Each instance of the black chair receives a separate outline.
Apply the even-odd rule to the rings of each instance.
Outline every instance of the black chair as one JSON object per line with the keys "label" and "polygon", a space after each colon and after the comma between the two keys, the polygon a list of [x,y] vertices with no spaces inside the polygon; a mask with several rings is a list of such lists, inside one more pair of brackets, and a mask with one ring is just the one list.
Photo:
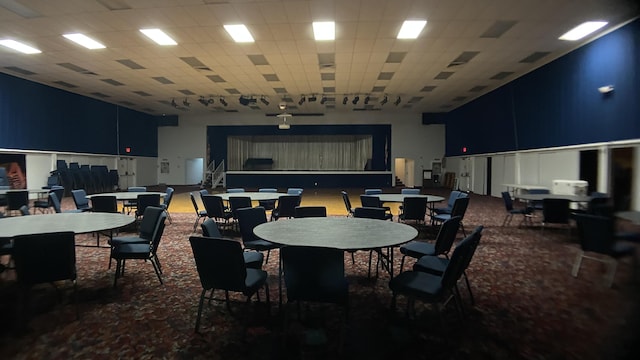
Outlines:
{"label": "black chair", "polygon": [[238,219],[237,215],[237,211],[240,209],[245,208],[251,208],[252,206],[252,201],[250,197],[246,196],[239,195],[237,196],[230,196],[228,201],[229,203],[230,210],[234,219]]}
{"label": "black chair", "polygon": [[316,217],[327,217],[327,210],[325,206],[297,206],[295,209],[295,218]]}
{"label": "black chair", "polygon": [[[33,285],[44,283],[50,283],[57,288],[57,282],[64,280],[70,280],[73,285],[74,300],[76,309],[76,317],[79,317],[76,280],[77,276],[76,269],[75,236],[73,232],[50,233],[18,236],[14,238],[12,257],[15,267],[17,281],[23,291],[23,296],[27,296],[30,289]],[[19,301],[22,306],[30,301]],[[18,313],[22,316],[22,310]]]}
{"label": "black chair", "polygon": [[[329,303],[341,305],[344,309],[346,319],[348,319],[349,309],[348,283],[345,277],[344,268],[344,255],[343,250],[331,248],[314,247],[286,246],[281,249],[281,256],[286,288],[287,302],[297,302],[298,318],[301,319],[300,302]],[[287,316],[285,311],[285,330],[287,326]]]}
{"label": "black chair", "polygon": [[60,202],[59,198],[56,193],[57,192],[50,192],[49,194],[49,198],[53,208],[56,213],[62,213],[60,212],[69,213],[76,213],[83,212],[82,210],[76,209],[71,209],[62,211]]}
{"label": "black chair", "polygon": [[[91,199],[92,212],[113,213],[118,213],[118,209],[117,200],[115,196],[109,195],[93,195]],[[101,232],[96,232],[96,246],[100,248],[100,238]],[[113,230],[108,230],[110,231],[104,233],[110,240],[113,236]]]}
{"label": "black chair", "polygon": [[295,217],[295,208],[300,205],[301,198],[300,195],[283,195],[278,199],[276,207],[271,214],[271,220],[274,221],[280,218],[291,218]]}
{"label": "black chair", "polygon": [[341,191],[341,193],[345,207],[347,211],[347,217],[352,216],[353,216],[353,208],[352,206],[348,195],[347,192],[343,191]]}
{"label": "black chair", "polygon": [[460,225],[461,217],[454,217],[445,221],[440,227],[434,243],[430,243],[422,241],[413,241],[399,247],[402,255],[400,270],[402,273],[405,259],[408,256],[415,259],[419,259],[424,256],[428,255],[437,256],[443,256],[448,257],[448,254],[455,240]]}
{"label": "black chair", "polygon": [[571,228],[569,221],[571,217],[570,201],[567,199],[544,198],[542,201],[543,208],[542,231],[550,224],[556,224],[565,225],[570,233]]}
{"label": "black chair", "polygon": [[[459,243],[454,250],[446,268],[441,276],[419,271],[407,271],[402,273],[390,280],[389,284],[392,294],[391,309],[395,312],[397,297],[399,295],[404,295],[409,299],[407,303],[408,311],[412,304],[417,300],[433,304],[440,304],[445,307],[452,299],[460,316],[462,313],[460,302],[460,297],[456,285],[465,270],[465,266],[473,254],[475,243],[479,235],[474,232]],[[416,309],[411,309],[414,313]]]}
{"label": "black chair", "polygon": [[[436,275],[440,275],[444,272],[450,261],[447,257],[441,257],[434,255],[428,255],[422,257],[414,264],[413,269],[415,271],[420,271],[430,273]],[[474,298],[466,272],[466,270],[470,263],[471,259],[475,252],[482,235],[483,226],[478,226],[470,236],[476,240],[474,240],[471,253],[465,262],[465,265],[463,271],[463,275],[472,305],[475,304]]]}
{"label": "black chair", "polygon": [[368,195],[364,194],[366,195],[360,195],[360,198],[362,207],[371,208],[384,208],[387,213],[387,215],[386,219],[391,219],[394,217],[393,216],[390,212],[390,207],[387,207],[383,206],[383,204],[380,200],[378,196],[372,195]]}
{"label": "black chair", "polygon": [[77,209],[84,212],[85,211],[92,211],[92,209],[89,203],[89,199],[87,197],[86,191],[83,189],[75,189],[77,190],[72,190],[71,194]]}
{"label": "black chair", "polygon": [[215,222],[217,226],[223,227],[227,229],[232,225],[230,221],[233,217],[233,213],[228,209],[226,209],[224,205],[223,200],[220,196],[214,195],[202,195],[202,200],[207,216]]}
{"label": "black chair", "polygon": [[[365,218],[381,220],[388,220],[386,209],[378,207],[358,207],[354,209],[354,218]],[[376,278],[378,275],[379,266],[382,256],[383,258],[382,250],[381,248],[369,249],[368,277],[371,277],[372,256],[374,251],[377,255],[376,270]],[[352,258],[354,252],[356,252],[352,250]],[[388,248],[387,251],[391,251]]]}
{"label": "black chair", "polygon": [[31,215],[28,205],[22,205],[19,209],[20,214],[23,216]]}
{"label": "black chair", "polygon": [[169,208],[175,189],[172,187],[167,187],[166,191],[166,194],[161,205],[167,215],[167,219],[171,225],[172,221],[169,211]]}
{"label": "black chair", "polygon": [[270,252],[270,250],[279,248],[279,245],[269,242],[258,237],[254,234],[253,230],[256,226],[267,222],[266,212],[264,208],[260,207],[247,207],[237,209],[238,223],[243,245],[247,249],[253,250],[261,252],[265,251],[267,252],[266,261],[264,262],[268,263]]}
{"label": "black chair", "polygon": [[[277,200],[258,200],[258,205],[263,207],[268,211],[273,210],[275,207]],[[259,188],[257,192],[276,193],[279,191],[275,188]]]}
{"label": "black chair", "polygon": [[5,209],[7,214],[11,215],[15,212],[20,212],[22,206],[27,206],[27,210],[29,207],[29,194],[28,190],[14,190],[6,192],[7,205]]}
{"label": "black chair", "polygon": [[137,196],[136,204],[137,202],[135,213],[136,218],[140,218],[144,213],[147,207],[159,207],[165,210],[161,203],[159,194],[141,194]]}
{"label": "black chair", "polygon": [[[243,251],[239,242],[228,239],[199,237],[193,236],[189,238],[202,288],[200,296],[195,327],[195,331],[199,333],[200,320],[205,299],[214,300],[213,294],[216,289],[224,290],[227,308],[231,312],[229,296],[229,291],[240,292],[246,296],[248,305],[252,296],[258,293],[259,289],[264,287],[268,313],[270,305],[268,280],[268,275],[265,271],[246,267],[243,257]],[[211,294],[207,298],[206,293],[211,289]]]}
{"label": "black chair", "polygon": [[[49,196],[48,197],[48,194],[46,199],[39,199],[34,201],[32,207],[35,209],[39,209],[41,213],[45,213],[48,209],[53,207],[53,205]],[[64,187],[56,185],[53,185],[53,186],[49,188],[49,193],[56,192],[57,196],[61,197],[64,193]]]}
{"label": "black chair", "polygon": [[[145,243],[129,243],[113,244],[111,248],[111,258],[116,260],[116,270],[114,278],[114,288],[117,284],[117,279],[124,276],[126,260],[133,259],[138,259],[148,261],[151,263],[158,278],[161,284],[163,284],[162,275],[162,269],[157,254],[160,242],[165,226],[166,215],[161,208],[155,208],[160,210],[161,213],[152,237],[152,241]],[[149,207],[146,209],[153,209],[153,207]]]}
{"label": "black chair", "polygon": [[502,226],[510,224],[514,215],[522,215],[523,218],[520,224],[527,222],[532,226],[532,216],[533,208],[527,207],[516,209],[513,206],[513,201],[509,192],[506,191],[501,193],[507,214],[505,216]]}
{"label": "black chair", "polygon": [[460,197],[466,197],[469,195],[468,194],[462,191],[456,190],[454,190],[450,192],[447,203],[447,206],[434,208],[432,212],[434,214],[451,214],[455,200]]}
{"label": "black chair", "polygon": [[435,225],[440,224],[449,219],[457,216],[461,218],[460,224],[460,228],[463,232],[463,236],[466,236],[466,234],[463,223],[465,213],[468,207],[469,201],[469,197],[466,196],[462,197],[459,196],[454,202],[454,205],[450,214],[445,214],[445,213],[433,215],[431,216],[432,222]]}
{"label": "black chair", "polygon": [[[163,209],[159,207],[147,207],[138,228],[138,236],[121,236],[111,237],[108,241],[109,245],[113,248],[113,247],[125,244],[148,244],[152,243],[159,227],[159,222],[165,219],[161,216],[163,213]],[[111,266],[111,257],[109,263],[109,269]]]}
{"label": "black chair", "polygon": [[[137,206],[137,199],[135,200],[130,200],[124,201],[123,206],[123,211],[124,213],[126,209],[127,214],[130,214]],[[146,192],[147,188],[144,186],[134,186],[132,187],[127,188],[128,193],[129,192]]]}
{"label": "black chair", "polygon": [[[543,201],[541,200],[531,200],[533,201],[529,201],[529,207],[533,209],[534,210],[539,211],[543,210]],[[545,189],[529,189],[527,193],[530,194],[549,194],[551,190]]]}
{"label": "black chair", "polygon": [[[262,253],[254,251],[243,251],[243,255],[246,266],[249,268],[261,269],[264,259],[264,257]],[[223,238],[219,230],[215,221],[211,219],[206,219],[201,225],[202,231],[204,237],[219,238]]]}
{"label": "black chair", "polygon": [[427,209],[427,197],[412,197],[408,196],[403,199],[402,212],[399,216],[399,221],[406,223],[412,223],[419,228],[424,226]]}
{"label": "black chair", "polygon": [[[575,217],[581,248],[576,257],[572,271],[572,276],[577,277],[582,263],[582,259],[585,258],[606,263],[609,268],[606,277],[607,286],[611,287],[613,283],[617,267],[617,260],[625,256],[632,256],[634,260],[634,267],[633,272],[637,271],[637,259],[635,255],[635,245],[625,242],[616,241],[615,236],[615,225],[613,217],[606,217],[588,214],[576,214]],[[602,255],[597,257],[586,254],[591,253]]]}
{"label": "black chair", "polygon": [[190,192],[190,198],[196,214],[196,219],[193,226],[193,232],[196,232],[197,227],[201,219],[205,219],[209,216],[208,215],[206,210],[199,210],[199,208],[196,200],[192,192]]}

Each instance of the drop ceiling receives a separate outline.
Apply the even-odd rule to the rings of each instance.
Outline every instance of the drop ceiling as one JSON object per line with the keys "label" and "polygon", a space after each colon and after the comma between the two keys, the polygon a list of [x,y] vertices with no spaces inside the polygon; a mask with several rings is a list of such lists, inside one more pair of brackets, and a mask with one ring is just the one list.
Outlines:
{"label": "drop ceiling", "polygon": [[[226,112],[278,113],[278,103],[285,101],[293,113],[320,113],[369,110],[374,111],[447,112],[531,71],[638,16],[637,1],[615,0],[332,0],[236,0],[70,0],[62,1],[20,0],[0,0],[0,38],[22,41],[41,50],[40,54],[26,55],[0,47],[0,72],[154,115],[169,114],[185,115]],[[590,37],[578,42],[561,41],[557,38],[571,28],[587,20],[605,20],[608,25]],[[429,22],[416,40],[400,40],[395,37],[406,19],[424,19]],[[314,41],[311,22],[328,20],[336,21],[336,39],[332,41]],[[244,23],[256,40],[252,43],[234,43],[222,25]],[[178,42],[176,46],[158,46],[138,31],[143,28],[160,28]],[[88,50],[62,37],[62,33],[80,32],[104,44],[106,49]],[[248,105],[239,104],[239,96],[256,99]],[[220,97],[225,99],[227,106],[221,104]],[[380,105],[385,95],[389,101]]]}

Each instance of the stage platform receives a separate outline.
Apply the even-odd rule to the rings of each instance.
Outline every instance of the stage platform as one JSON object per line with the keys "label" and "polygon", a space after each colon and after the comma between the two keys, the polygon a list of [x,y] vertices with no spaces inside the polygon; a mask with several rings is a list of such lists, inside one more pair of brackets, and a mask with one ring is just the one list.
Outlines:
{"label": "stage platform", "polygon": [[227,188],[239,187],[256,188],[272,187],[277,188],[297,187],[308,188],[380,188],[391,187],[393,175],[391,171],[226,171],[226,184]]}

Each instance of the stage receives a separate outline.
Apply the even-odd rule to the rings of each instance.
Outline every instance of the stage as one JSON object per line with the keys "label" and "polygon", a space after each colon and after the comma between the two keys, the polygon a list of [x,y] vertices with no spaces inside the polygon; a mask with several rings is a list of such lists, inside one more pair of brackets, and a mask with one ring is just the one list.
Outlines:
{"label": "stage", "polygon": [[381,188],[391,187],[393,175],[391,171],[226,171],[226,187],[266,188],[270,187],[277,188],[297,187],[308,188]]}

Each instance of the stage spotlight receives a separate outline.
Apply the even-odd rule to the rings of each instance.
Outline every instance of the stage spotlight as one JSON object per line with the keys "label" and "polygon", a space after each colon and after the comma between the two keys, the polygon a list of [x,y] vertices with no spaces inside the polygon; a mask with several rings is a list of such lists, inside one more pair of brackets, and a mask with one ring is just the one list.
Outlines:
{"label": "stage spotlight", "polygon": [[177,109],[178,105],[175,101],[175,99],[172,99],[171,104],[175,109],[176,107]]}
{"label": "stage spotlight", "polygon": [[256,103],[257,101],[258,100],[252,97],[247,97],[243,95],[241,95],[241,96],[239,99],[240,104],[247,106],[251,104],[252,103]]}
{"label": "stage spotlight", "polygon": [[214,102],[213,98],[206,99],[204,96],[200,96],[200,98],[198,100],[202,105],[207,106],[210,104],[213,104]]}
{"label": "stage spotlight", "polygon": [[353,104],[356,105],[360,99],[358,95],[356,95],[352,101]]}
{"label": "stage spotlight", "polygon": [[302,95],[302,96],[299,101],[298,104],[299,105],[301,106],[306,100],[305,95]]}
{"label": "stage spotlight", "polygon": [[327,97],[323,95],[320,101],[320,104],[324,105],[326,103],[327,99]]}
{"label": "stage spotlight", "polygon": [[401,101],[401,97],[399,95],[394,103],[395,106],[398,106],[399,105]]}
{"label": "stage spotlight", "polygon": [[386,94],[382,100],[381,99],[380,105],[383,106],[388,102],[388,98]]}
{"label": "stage spotlight", "polygon": [[368,104],[370,100],[370,96],[367,95],[364,99],[364,104],[367,105],[368,105]]}
{"label": "stage spotlight", "polygon": [[348,101],[348,97],[346,95],[343,99],[343,105],[346,105]]}
{"label": "stage spotlight", "polygon": [[189,107],[190,105],[189,100],[188,102],[188,98],[185,98],[182,103],[183,103],[184,106]]}
{"label": "stage spotlight", "polygon": [[262,96],[260,100],[263,104],[268,106],[269,104],[269,103],[268,99],[264,96]]}
{"label": "stage spotlight", "polygon": [[310,96],[308,99],[307,97],[308,102],[315,102],[317,99],[316,95],[314,95]]}
{"label": "stage spotlight", "polygon": [[226,107],[228,104],[225,99],[224,97],[220,97],[219,100],[219,101],[222,105]]}

